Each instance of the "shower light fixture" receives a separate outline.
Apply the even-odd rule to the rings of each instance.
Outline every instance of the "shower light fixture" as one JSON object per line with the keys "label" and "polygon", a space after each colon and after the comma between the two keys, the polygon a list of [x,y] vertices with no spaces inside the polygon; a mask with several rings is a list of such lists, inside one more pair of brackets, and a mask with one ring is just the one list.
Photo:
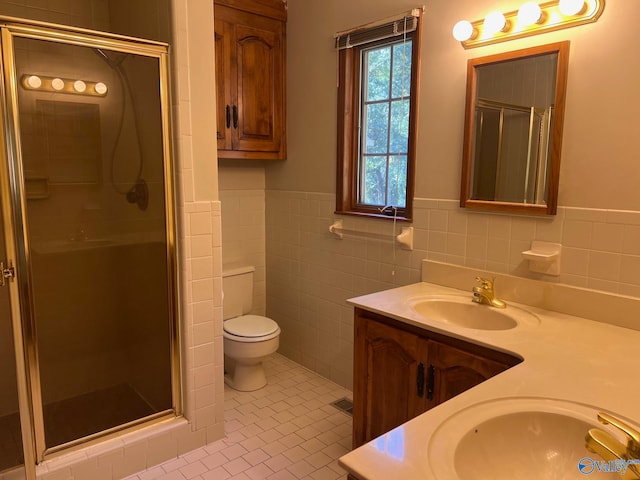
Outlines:
{"label": "shower light fixture", "polygon": [[51,80],[51,84],[52,88],[56,91],[60,91],[64,88],[65,84],[63,80],[59,78],[55,78]]}
{"label": "shower light fixture", "polygon": [[94,85],[94,89],[98,94],[102,95],[106,94],[107,90],[107,85],[102,82],[98,82]]}
{"label": "shower light fixture", "polygon": [[453,33],[454,38],[462,43],[464,48],[471,48],[571,27],[596,22],[601,15],[605,6],[605,0],[553,0],[542,3],[530,1],[523,4],[519,10],[504,13],[498,12],[491,12],[484,19],[471,22],[466,20],[461,20],[454,26]]}
{"label": "shower light fixture", "polygon": [[101,97],[105,96],[108,90],[107,85],[102,82],[95,82],[77,79],[78,80],[30,74],[24,74],[21,78],[21,84],[26,90],[84,95],[95,96]]}
{"label": "shower light fixture", "polygon": [[81,80],[77,80],[73,83],[73,87],[75,91],[79,93],[83,93],[85,92],[87,87],[85,82]]}
{"label": "shower light fixture", "polygon": [[30,75],[26,80],[26,81],[31,88],[40,88],[42,84],[42,80],[36,75]]}

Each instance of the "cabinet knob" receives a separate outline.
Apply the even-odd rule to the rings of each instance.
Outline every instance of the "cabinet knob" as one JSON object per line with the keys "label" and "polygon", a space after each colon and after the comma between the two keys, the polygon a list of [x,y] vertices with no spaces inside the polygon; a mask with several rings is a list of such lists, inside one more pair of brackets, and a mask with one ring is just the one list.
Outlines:
{"label": "cabinet knob", "polygon": [[424,385],[425,381],[424,372],[424,367],[423,363],[420,363],[417,368],[416,386],[417,392],[417,396],[421,398],[424,394]]}
{"label": "cabinet knob", "polygon": [[230,107],[228,104],[226,107],[226,127],[227,129],[230,128],[231,122],[231,114]]}
{"label": "cabinet knob", "polygon": [[434,395],[435,375],[435,370],[434,366],[430,364],[428,368],[427,375],[427,400],[433,400]]}
{"label": "cabinet knob", "polygon": [[233,124],[234,128],[238,129],[238,108],[235,104],[233,107]]}

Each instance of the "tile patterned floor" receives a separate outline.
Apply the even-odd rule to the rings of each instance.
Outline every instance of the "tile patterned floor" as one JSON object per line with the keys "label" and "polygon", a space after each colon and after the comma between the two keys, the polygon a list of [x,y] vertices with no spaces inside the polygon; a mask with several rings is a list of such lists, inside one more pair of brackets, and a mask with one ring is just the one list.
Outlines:
{"label": "tile patterned floor", "polygon": [[325,480],[347,480],[346,472],[337,464],[337,459],[351,448],[351,417],[330,404],[343,397],[352,398],[351,392],[307,370],[279,354],[274,354],[264,362],[269,384],[264,388],[255,392],[237,392],[225,386],[225,438],[158,466],[131,476],[126,480],[295,480],[302,479]]}

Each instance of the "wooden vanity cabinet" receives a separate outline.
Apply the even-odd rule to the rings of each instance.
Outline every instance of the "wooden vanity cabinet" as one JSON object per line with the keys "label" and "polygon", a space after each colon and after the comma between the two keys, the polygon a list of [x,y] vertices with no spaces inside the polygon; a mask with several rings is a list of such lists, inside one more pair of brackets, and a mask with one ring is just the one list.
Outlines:
{"label": "wooden vanity cabinet", "polygon": [[216,0],[214,4],[216,73],[217,121],[217,145],[219,158],[244,159],[286,159],[285,115],[285,36],[286,14],[285,3],[281,0]]}
{"label": "wooden vanity cabinet", "polygon": [[418,395],[416,381],[421,372],[423,376],[427,357],[426,340],[416,335],[361,314],[356,316],[354,354],[354,405],[353,414],[354,446],[359,445],[388,431],[425,411],[427,406],[423,382],[422,395]]}
{"label": "wooden vanity cabinet", "polygon": [[473,344],[430,332],[366,310],[355,308],[354,364],[353,447],[357,447],[383,434],[422,413],[520,362],[520,359]]}
{"label": "wooden vanity cabinet", "polygon": [[[472,350],[478,351],[478,346],[467,344],[467,346],[457,347],[432,340],[429,344],[429,368],[433,370],[427,373],[432,374],[433,393],[430,407],[442,403],[498,374],[516,364],[520,360],[514,359],[509,363],[510,356],[503,361],[497,361],[487,357],[485,353],[473,353]],[[492,352],[491,356],[500,355],[499,352]]]}

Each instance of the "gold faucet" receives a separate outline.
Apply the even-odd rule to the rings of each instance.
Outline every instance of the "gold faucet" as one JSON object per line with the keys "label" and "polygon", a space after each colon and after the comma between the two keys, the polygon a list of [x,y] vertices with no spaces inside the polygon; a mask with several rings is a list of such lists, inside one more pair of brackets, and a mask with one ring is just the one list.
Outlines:
{"label": "gold faucet", "polygon": [[503,301],[495,297],[494,286],[495,277],[490,280],[482,277],[476,277],[476,280],[481,284],[473,288],[473,301],[477,303],[489,305],[498,308],[506,308],[507,304]]}
{"label": "gold faucet", "polygon": [[627,444],[626,446],[621,443],[611,434],[603,430],[596,428],[590,429],[585,437],[586,447],[589,451],[598,455],[606,462],[611,462],[618,467],[615,471],[620,475],[623,480],[636,480],[640,479],[640,433],[619,419],[607,413],[600,412],[597,416],[599,422],[605,425],[610,425],[621,431],[627,437]]}

